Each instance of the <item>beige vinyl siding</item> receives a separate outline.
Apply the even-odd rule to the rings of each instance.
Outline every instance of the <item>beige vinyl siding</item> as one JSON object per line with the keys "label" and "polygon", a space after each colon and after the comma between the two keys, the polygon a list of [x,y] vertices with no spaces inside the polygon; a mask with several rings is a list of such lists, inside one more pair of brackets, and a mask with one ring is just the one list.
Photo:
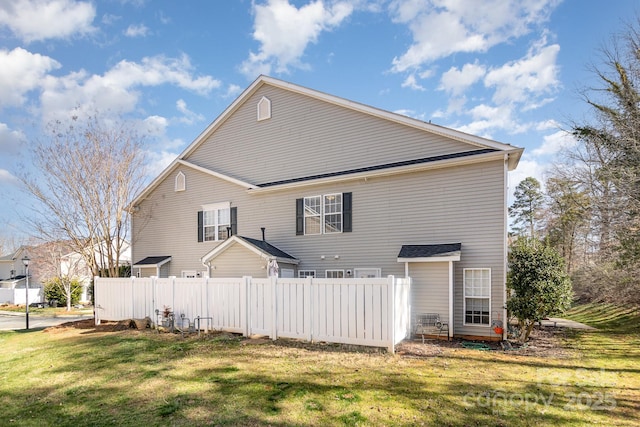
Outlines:
{"label": "beige vinyl siding", "polygon": [[[196,164],[253,184],[262,184],[275,181],[409,160],[478,149],[476,146],[448,139],[413,128],[305,96],[270,86],[263,86],[235,112],[194,152],[186,160]],[[257,121],[257,104],[264,95],[272,102],[272,119]]]}
{"label": "beige vinyl siding", "polygon": [[449,266],[448,262],[429,262],[427,263],[410,263],[409,268],[409,273],[413,281],[411,296],[412,317],[415,318],[418,314],[435,313],[439,314],[442,321],[447,322],[449,309]]}
{"label": "beige vinyl siding", "polygon": [[[454,325],[456,334],[488,335],[489,327],[463,327],[462,268],[491,268],[492,286],[492,312],[502,313],[504,273],[504,226],[505,222],[504,165],[500,159],[480,163],[391,176],[347,181],[335,184],[324,184],[263,193],[250,194],[242,187],[188,168],[178,167],[142,202],[133,222],[133,263],[147,256],[172,255],[172,261],[166,265],[170,275],[179,276],[183,269],[204,269],[199,259],[221,242],[197,242],[197,212],[203,204],[229,201],[238,211],[238,235],[261,239],[260,227],[266,227],[266,241],[300,259],[297,269],[323,271],[330,269],[354,270],[359,267],[381,268],[383,277],[390,274],[404,276],[404,264],[396,262],[399,251],[403,244],[462,243],[461,261],[454,263]],[[337,192],[353,192],[353,232],[322,235],[295,236],[295,200],[302,197]],[[184,171],[188,183],[186,191],[174,192],[174,179],[179,170]],[[241,275],[254,275],[253,266],[247,266]],[[301,160],[290,157],[288,164],[295,165]],[[274,118],[278,112],[274,103]]]}
{"label": "beige vinyl siding", "polygon": [[234,277],[249,276],[257,278],[263,278],[267,277],[267,272],[266,268],[267,261],[254,252],[239,244],[235,243],[211,261],[212,268],[211,273],[211,277]]}

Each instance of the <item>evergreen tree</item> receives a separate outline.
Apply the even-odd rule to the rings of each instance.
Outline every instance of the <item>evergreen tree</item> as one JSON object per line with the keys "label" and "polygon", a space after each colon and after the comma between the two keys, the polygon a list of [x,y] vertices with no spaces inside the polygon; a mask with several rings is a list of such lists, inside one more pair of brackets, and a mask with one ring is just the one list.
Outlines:
{"label": "evergreen tree", "polygon": [[533,177],[527,177],[516,186],[514,194],[514,202],[509,208],[509,215],[513,218],[514,230],[518,235],[527,235],[530,237],[535,237],[539,219],[544,203],[544,198],[539,181]]}

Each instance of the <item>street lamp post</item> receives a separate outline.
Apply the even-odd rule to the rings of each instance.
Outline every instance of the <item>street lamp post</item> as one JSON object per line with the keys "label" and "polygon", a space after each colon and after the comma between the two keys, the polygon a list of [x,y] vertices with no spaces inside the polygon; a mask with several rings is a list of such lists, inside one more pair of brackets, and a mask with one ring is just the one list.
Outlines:
{"label": "street lamp post", "polygon": [[26,269],[25,273],[26,275],[26,329],[29,330],[29,273],[28,269],[30,261],[30,259],[26,256],[22,258],[22,261]]}

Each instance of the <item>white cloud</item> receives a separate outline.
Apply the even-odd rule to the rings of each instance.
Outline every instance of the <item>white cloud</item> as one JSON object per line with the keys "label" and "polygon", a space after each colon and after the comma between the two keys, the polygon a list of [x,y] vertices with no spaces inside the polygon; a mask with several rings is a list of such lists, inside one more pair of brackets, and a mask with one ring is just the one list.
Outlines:
{"label": "white cloud", "polygon": [[168,125],[168,120],[161,116],[154,115],[150,116],[143,120],[143,130],[150,135],[155,136],[164,136],[165,132]]}
{"label": "white cloud", "polygon": [[49,71],[59,68],[60,64],[51,58],[39,54],[35,54],[18,47],[11,51],[4,50],[0,50],[0,90],[0,108],[8,106],[17,106],[22,105],[25,101],[25,94],[30,91],[37,88],[41,85],[42,80]]}
{"label": "white cloud", "polygon": [[26,139],[25,135],[21,131],[11,130],[5,123],[0,123],[0,153],[4,156],[8,154],[16,154],[20,151],[20,147]]}
{"label": "white cloud", "polygon": [[190,125],[204,120],[204,116],[200,114],[194,112],[188,109],[185,100],[179,99],[176,103],[176,107],[179,112],[184,115],[178,120],[183,123]]}
{"label": "white cloud", "polygon": [[166,151],[150,151],[146,153],[147,159],[147,167],[146,172],[149,177],[155,177],[159,175],[168,166],[177,158],[178,154]]}
{"label": "white cloud", "polygon": [[287,0],[267,0],[266,4],[254,4],[254,12],[255,16],[253,38],[261,44],[258,53],[250,52],[248,58],[241,64],[241,70],[248,78],[254,78],[258,74],[270,74],[273,68],[277,73],[285,73],[292,67],[303,69],[307,67],[301,60],[308,45],[316,42],[323,31],[329,31],[339,26],[353,12],[353,6],[346,1],[325,2],[318,0],[302,6],[298,9]]}
{"label": "white cloud", "polygon": [[576,146],[578,142],[569,132],[561,130],[550,135],[546,135],[543,140],[543,144],[538,148],[534,149],[532,152],[533,155],[538,156],[553,155],[565,149],[569,149]]}
{"label": "white cloud", "polygon": [[146,37],[149,33],[149,28],[144,25],[145,24],[140,24],[136,25],[132,24],[124,31],[125,36],[134,38],[135,37]]}
{"label": "white cloud", "polygon": [[501,67],[488,72],[484,82],[487,87],[496,87],[493,99],[498,104],[507,102],[528,102],[532,96],[538,96],[545,93],[550,93],[557,89],[560,84],[558,77],[559,70],[556,61],[560,47],[556,44],[548,46],[537,44],[528,53],[524,58],[506,64]]}
{"label": "white cloud", "polygon": [[527,177],[535,177],[543,186],[545,181],[545,175],[548,169],[548,165],[543,164],[534,159],[527,159],[526,151],[516,169],[508,173],[508,205],[512,205],[514,198],[514,191],[518,184]]}
{"label": "white cloud", "polygon": [[0,169],[0,182],[7,183],[17,183],[18,179],[8,171],[4,169]]}
{"label": "white cloud", "polygon": [[210,76],[194,76],[188,56],[177,58],[168,58],[164,56],[144,57],[140,63],[123,60],[102,75],[89,75],[83,70],[61,77],[48,76],[45,80],[41,101],[45,121],[67,116],[69,111],[78,107],[89,113],[111,111],[115,113],[130,112],[136,107],[141,95],[139,88],[169,84],[204,95],[220,86],[220,82]]}
{"label": "white cloud", "polygon": [[401,87],[405,88],[406,87],[416,90],[424,91],[425,89],[424,87],[418,84],[416,78],[414,74],[409,74],[401,85]]}
{"label": "white cloud", "polygon": [[242,92],[243,88],[239,86],[234,84],[230,84],[228,87],[226,92],[224,96],[226,98],[235,97],[239,95]]}
{"label": "white cloud", "polygon": [[14,35],[27,43],[37,41],[55,38],[68,38],[75,35],[83,35],[96,31],[92,24],[96,14],[95,6],[90,2],[70,0],[11,0],[0,2],[0,26],[8,27]]}
{"label": "white cloud", "polygon": [[550,13],[560,0],[541,0],[533,2],[523,2],[519,0],[484,0],[481,6],[472,1],[468,2],[456,0],[393,0],[390,5],[390,12],[395,23],[407,24],[413,36],[413,43],[405,53],[393,60],[392,72],[401,72],[418,68],[437,59],[461,52],[485,52],[493,46],[528,33],[533,25],[546,21]]}
{"label": "white cloud", "polygon": [[444,73],[442,74],[439,89],[447,92],[455,96],[459,96],[461,94],[468,88],[483,78],[486,72],[486,68],[476,62],[472,64],[470,63],[466,64],[460,69],[453,67]]}

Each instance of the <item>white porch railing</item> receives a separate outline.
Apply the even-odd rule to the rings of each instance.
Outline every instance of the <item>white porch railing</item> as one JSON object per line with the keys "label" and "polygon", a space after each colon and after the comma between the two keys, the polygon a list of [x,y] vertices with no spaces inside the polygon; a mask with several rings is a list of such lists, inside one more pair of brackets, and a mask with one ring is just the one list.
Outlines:
{"label": "white porch railing", "polygon": [[384,278],[356,279],[288,279],[283,278],[255,279],[250,277],[228,278],[94,278],[96,324],[103,320],[118,320],[149,317],[157,323],[156,309],[161,313],[166,307],[173,312],[178,323],[184,318],[192,322],[199,317],[202,327],[250,335],[267,335],[274,340],[280,337],[379,347],[385,347],[392,353],[395,345],[406,337],[410,327],[410,279],[390,277]]}

